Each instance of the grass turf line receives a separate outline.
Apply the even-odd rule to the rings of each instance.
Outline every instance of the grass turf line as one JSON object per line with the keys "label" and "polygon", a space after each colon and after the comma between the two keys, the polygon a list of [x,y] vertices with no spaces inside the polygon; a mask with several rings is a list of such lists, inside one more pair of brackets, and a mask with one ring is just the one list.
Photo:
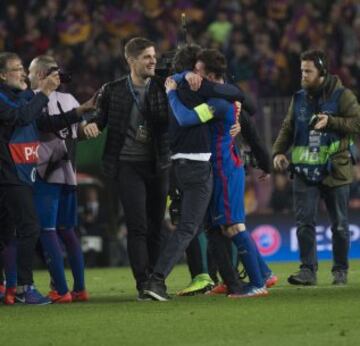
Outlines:
{"label": "grass turf line", "polygon": [[[330,262],[321,262],[318,278],[318,286],[301,288],[288,285],[286,281],[287,275],[298,269],[296,263],[271,264],[272,269],[280,277],[280,283],[270,290],[270,295],[265,298],[242,299],[234,300],[222,296],[214,297],[205,296],[185,297],[175,297],[171,302],[137,302],[131,273],[128,268],[94,269],[86,272],[87,286],[92,299],[87,303],[45,306],[0,306],[0,339],[1,345],[98,345],[262,345],[270,346],[275,345],[358,345],[360,338],[360,261],[352,261],[348,285],[344,287],[331,286]],[[185,266],[178,266],[168,279],[169,293],[174,293],[185,286],[190,280]],[[46,272],[36,272],[35,279],[41,292],[47,292],[48,276]],[[68,271],[67,278],[72,277]]]}

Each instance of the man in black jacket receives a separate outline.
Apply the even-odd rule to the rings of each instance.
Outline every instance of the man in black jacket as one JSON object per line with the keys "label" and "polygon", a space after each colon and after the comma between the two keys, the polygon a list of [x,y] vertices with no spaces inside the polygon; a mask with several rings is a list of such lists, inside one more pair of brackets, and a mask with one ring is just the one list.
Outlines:
{"label": "man in black jacket", "polygon": [[2,217],[1,224],[6,223],[16,229],[17,243],[17,261],[18,273],[17,300],[27,304],[47,304],[52,302],[40,294],[33,285],[32,266],[32,260],[36,242],[39,235],[39,227],[34,206],[31,186],[35,179],[36,165],[38,156],[37,152],[39,143],[37,129],[46,130],[65,128],[69,124],[81,121],[83,112],[87,110],[87,107],[80,107],[75,110],[65,113],[63,117],[55,117],[51,119],[42,111],[48,102],[48,95],[58,87],[60,82],[57,71],[45,77],[39,82],[39,91],[35,96],[31,91],[26,98],[23,91],[27,88],[25,80],[26,74],[20,58],[14,53],[2,52],[0,56],[0,191],[0,206],[2,210]]}
{"label": "man in black jacket", "polygon": [[[107,136],[103,158],[104,174],[113,179],[123,205],[128,233],[128,251],[130,263],[136,282],[139,301],[144,299],[143,290],[159,254],[161,239],[161,228],[165,210],[168,187],[168,169],[170,165],[168,133],[168,104],[163,84],[163,80],[155,76],[156,56],[154,43],[144,38],[137,37],[130,40],[125,47],[125,56],[130,68],[130,74],[122,78],[106,84],[101,89],[98,101],[99,111],[99,117],[96,121],[96,125],[101,130],[107,127]],[[92,136],[93,123],[85,128],[85,134]]]}

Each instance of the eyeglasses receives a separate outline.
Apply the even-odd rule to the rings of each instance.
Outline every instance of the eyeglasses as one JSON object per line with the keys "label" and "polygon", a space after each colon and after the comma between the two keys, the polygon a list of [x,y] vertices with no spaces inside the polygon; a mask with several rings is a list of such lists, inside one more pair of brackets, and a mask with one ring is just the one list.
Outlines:
{"label": "eyeglasses", "polygon": [[21,72],[25,71],[25,68],[22,66],[20,67],[8,69],[5,69],[4,72]]}

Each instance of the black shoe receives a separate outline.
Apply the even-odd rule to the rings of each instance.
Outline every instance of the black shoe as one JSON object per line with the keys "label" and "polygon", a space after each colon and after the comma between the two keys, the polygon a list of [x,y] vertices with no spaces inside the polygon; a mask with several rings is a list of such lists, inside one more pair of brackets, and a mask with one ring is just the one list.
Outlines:
{"label": "black shoe", "polygon": [[305,286],[316,285],[317,283],[316,273],[315,273],[311,270],[307,268],[301,268],[300,271],[288,277],[288,281],[290,284],[297,285],[303,285]]}
{"label": "black shoe", "polygon": [[152,299],[151,297],[144,292],[144,290],[141,290],[138,292],[137,301],[151,301]]}
{"label": "black shoe", "polygon": [[148,286],[144,291],[145,294],[155,300],[160,301],[168,301],[170,298],[166,291],[166,286],[164,280],[159,279],[151,278]]}
{"label": "black shoe", "polygon": [[343,285],[347,284],[347,272],[343,270],[337,270],[332,272],[334,278],[332,284],[335,285]]}

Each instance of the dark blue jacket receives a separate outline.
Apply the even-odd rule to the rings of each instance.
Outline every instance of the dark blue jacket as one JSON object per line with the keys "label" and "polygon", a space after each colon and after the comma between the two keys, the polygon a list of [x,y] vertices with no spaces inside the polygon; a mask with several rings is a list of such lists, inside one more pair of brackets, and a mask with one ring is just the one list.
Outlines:
{"label": "dark blue jacket", "polygon": [[30,185],[34,182],[35,176],[35,168],[37,161],[37,151],[39,143],[37,129],[46,132],[56,131],[68,126],[69,123],[75,123],[81,120],[74,110],[58,116],[54,116],[50,117],[43,111],[48,102],[48,97],[41,92],[36,94],[30,91],[22,92],[14,90],[3,84],[0,84],[0,185],[7,185],[12,184],[21,185],[25,183]]}

